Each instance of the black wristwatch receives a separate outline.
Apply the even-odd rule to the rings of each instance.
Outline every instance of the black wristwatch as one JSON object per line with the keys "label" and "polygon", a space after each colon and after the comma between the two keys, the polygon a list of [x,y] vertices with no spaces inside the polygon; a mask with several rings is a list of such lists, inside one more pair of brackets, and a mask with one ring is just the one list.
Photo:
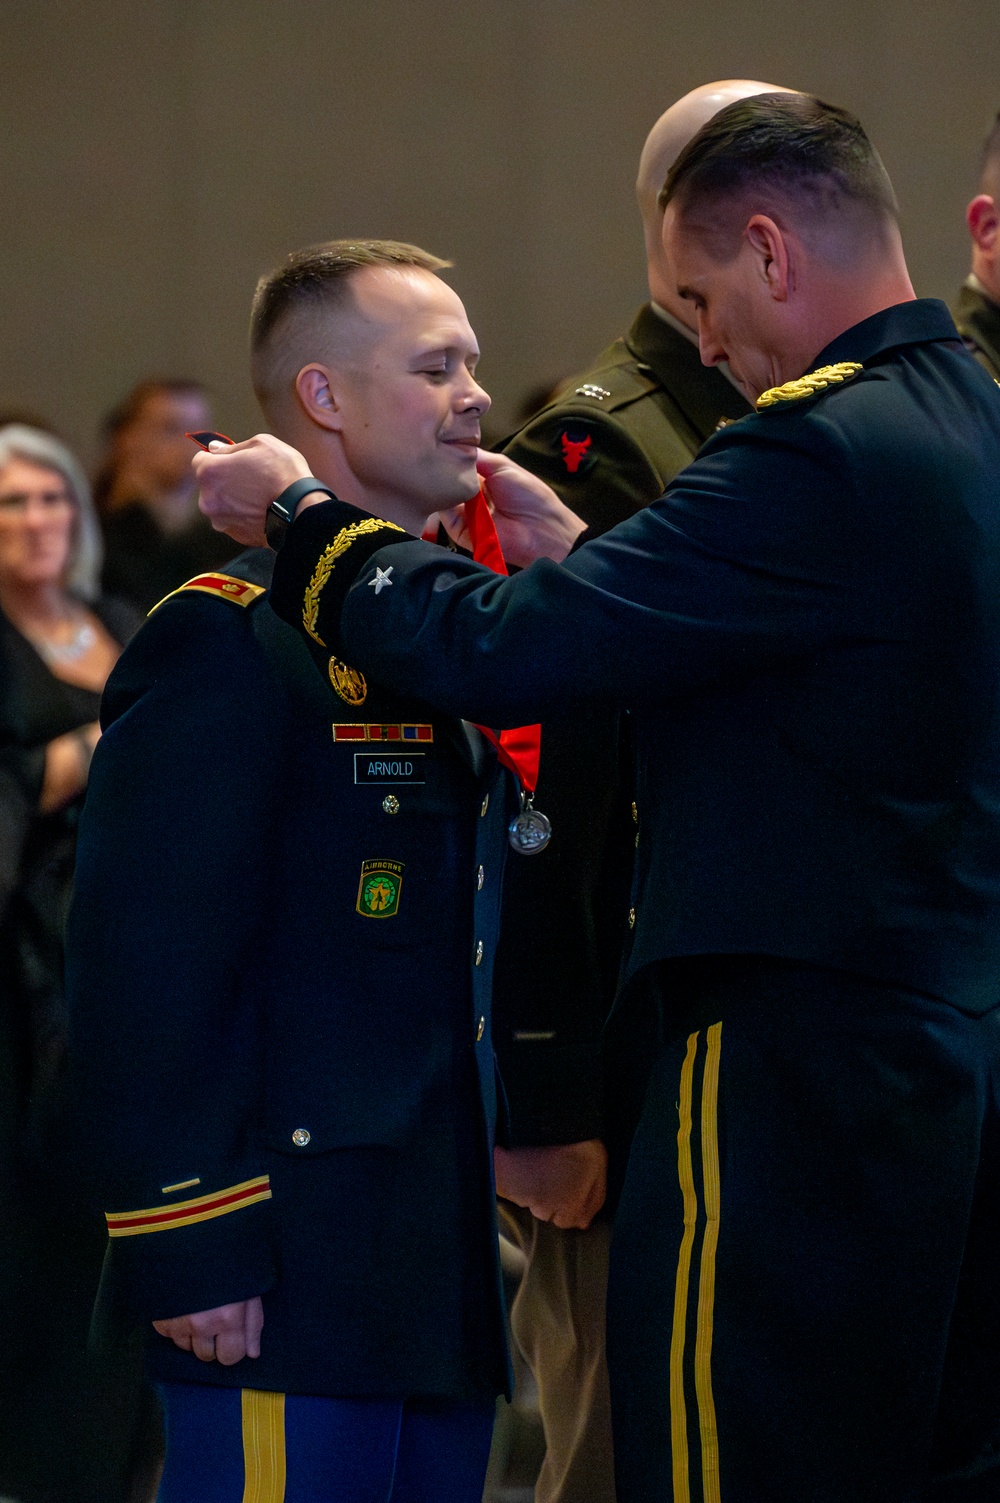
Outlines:
{"label": "black wristwatch", "polygon": [[283,543],[299,502],[307,495],[317,492],[323,493],[332,500],[340,500],[330,487],[312,477],[305,477],[289,485],[268,507],[265,517],[265,532],[267,543],[274,551],[278,551]]}

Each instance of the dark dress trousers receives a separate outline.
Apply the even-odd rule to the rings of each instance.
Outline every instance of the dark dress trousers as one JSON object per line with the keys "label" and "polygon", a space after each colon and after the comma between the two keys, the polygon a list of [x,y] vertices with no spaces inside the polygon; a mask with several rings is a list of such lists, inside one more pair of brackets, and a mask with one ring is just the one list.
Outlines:
{"label": "dark dress trousers", "polygon": [[[996,1012],[1000,980],[1000,391],[965,349],[943,304],[919,300],[889,308],[846,331],[817,356],[812,373],[761,398],[758,411],[722,429],[654,504],[557,565],[542,561],[503,582],[426,544],[372,533],[341,554],[321,594],[320,635],[385,684],[410,684],[443,709],[502,726],[595,700],[635,710],[639,837],[621,1011],[652,1012],[661,1038],[614,1241],[610,1327],[619,1493],[629,1503],[664,1494],[730,1503],[995,1498],[1000,1457],[996,1184],[1000,1063]],[[336,502],[308,509],[294,524],[275,571],[278,611],[295,620],[320,554],[357,514]],[[693,957],[731,958],[707,978],[686,968]],[[368,581],[391,565],[394,587],[376,597]]]}
{"label": "dark dress trousers", "polygon": [[353,703],[316,675],[301,639],[274,615],[263,594],[272,556],[263,551],[175,594],[157,610],[121,659],[109,682],[80,841],[69,950],[69,992],[74,1053],[88,1152],[111,1233],[100,1309],[106,1331],[263,1295],[262,1355],[228,1367],[203,1362],[150,1331],[149,1368],[159,1379],[327,1396],[489,1398],[507,1386],[491,1180],[496,1078],[489,1029],[489,979],[496,943],[505,836],[507,780],[479,735],[406,693],[384,693],[341,664],[338,681]]}

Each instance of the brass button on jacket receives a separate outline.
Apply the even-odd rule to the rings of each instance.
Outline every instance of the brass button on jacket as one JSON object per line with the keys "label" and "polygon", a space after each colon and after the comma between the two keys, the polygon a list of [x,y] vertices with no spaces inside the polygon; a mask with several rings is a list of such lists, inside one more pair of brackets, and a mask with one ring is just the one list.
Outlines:
{"label": "brass button on jacket", "polygon": [[300,1147],[304,1147],[308,1145],[311,1140],[311,1134],[306,1128],[297,1128],[292,1133],[292,1141],[295,1146]]}

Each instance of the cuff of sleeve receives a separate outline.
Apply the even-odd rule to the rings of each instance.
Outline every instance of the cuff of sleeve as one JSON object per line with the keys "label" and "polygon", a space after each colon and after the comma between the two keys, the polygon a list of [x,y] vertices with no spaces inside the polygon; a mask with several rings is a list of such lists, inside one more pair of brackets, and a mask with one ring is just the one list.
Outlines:
{"label": "cuff of sleeve", "polygon": [[142,1236],[112,1239],[101,1292],[123,1314],[138,1320],[168,1319],[218,1307],[265,1293],[275,1283],[277,1262],[271,1232],[271,1206],[262,1202],[216,1220]]}
{"label": "cuff of sleeve", "polygon": [[275,562],[269,600],[276,613],[289,624],[303,632],[313,644],[330,652],[339,648],[341,612],[345,598],[370,557],[391,542],[409,541],[411,536],[395,524],[359,511],[354,507],[338,500],[323,502],[307,508],[295,518]]}

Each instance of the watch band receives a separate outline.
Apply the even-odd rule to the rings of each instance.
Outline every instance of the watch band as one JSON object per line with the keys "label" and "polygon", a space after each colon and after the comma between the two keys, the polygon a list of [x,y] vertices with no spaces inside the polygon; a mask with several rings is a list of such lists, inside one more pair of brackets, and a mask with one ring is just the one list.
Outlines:
{"label": "watch band", "polygon": [[299,502],[307,495],[320,492],[332,500],[340,499],[330,487],[312,477],[305,477],[292,483],[269,505],[265,517],[265,533],[268,545],[275,551],[281,548]]}

